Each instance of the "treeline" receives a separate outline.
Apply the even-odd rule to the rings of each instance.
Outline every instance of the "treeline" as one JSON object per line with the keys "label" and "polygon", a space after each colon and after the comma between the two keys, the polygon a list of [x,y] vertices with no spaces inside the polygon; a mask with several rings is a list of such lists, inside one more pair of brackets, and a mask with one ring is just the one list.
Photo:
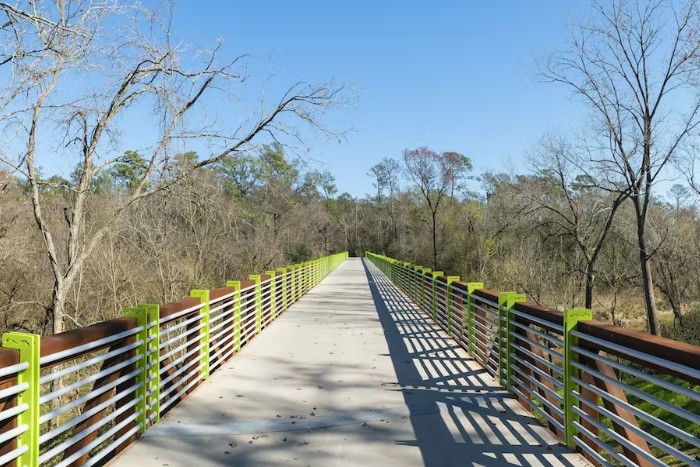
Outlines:
{"label": "treeline", "polygon": [[[437,228],[433,234],[430,207],[426,198],[437,199],[436,191],[426,192],[420,185],[427,179],[424,173],[416,178],[405,164],[386,160],[372,169],[377,193],[357,203],[358,216],[345,216],[352,221],[359,218],[359,231],[350,241],[350,249],[359,252],[364,248],[461,276],[469,281],[483,281],[489,289],[525,291],[532,300],[561,309],[579,307],[591,307],[598,320],[649,331],[644,295],[634,204],[626,197],[598,187],[567,164],[560,146],[552,147],[552,139],[546,139],[530,162],[531,172],[526,174],[486,173],[475,176],[466,169],[446,185],[458,195],[445,195],[437,214]],[[684,184],[674,184],[663,194],[651,198],[645,239],[647,243],[661,335],[691,342],[700,343],[700,281],[697,272],[700,267],[700,219],[697,206],[698,194]],[[391,187],[382,176],[387,166],[395,167]],[[454,172],[435,169],[435,179]],[[405,173],[407,181],[402,188],[396,179]],[[433,257],[432,242],[437,244],[437,261]]]}
{"label": "treeline", "polygon": [[[174,184],[166,177],[153,182],[163,185],[151,195],[132,205],[116,219],[107,219],[130,193],[141,176],[143,158],[135,152],[127,152],[121,162],[108,171],[96,175],[89,191],[84,228],[87,233],[111,221],[111,228],[83,264],[65,300],[66,326],[70,328],[122,315],[123,308],[146,302],[163,303],[179,299],[192,288],[221,286],[225,279],[239,278],[274,267],[307,260],[324,252],[338,249],[331,239],[333,224],[329,203],[334,187],[329,174],[306,170],[301,163],[286,160],[280,146],[266,146],[257,154],[226,159],[208,168],[192,169],[198,160],[194,152],[178,155],[173,170],[180,179]],[[0,317],[3,329],[51,333],[53,328],[52,310],[54,282],[45,243],[33,215],[28,182],[3,172],[0,176],[0,212],[3,222],[0,232]],[[72,181],[53,175],[39,182],[43,213],[57,245],[67,245],[70,232],[67,215],[74,206],[75,194]],[[82,235],[79,248],[84,248],[89,235]],[[68,254],[67,247],[58,253],[63,260]]]}
{"label": "treeline", "polygon": [[[402,160],[386,159],[368,170],[377,191],[360,198],[337,193],[332,174],[307,169],[302,161],[286,157],[282,147],[269,144],[254,154],[224,160],[211,167],[190,170],[198,161],[195,153],[180,154],[175,165],[179,173],[190,172],[176,184],[163,183],[165,188],[131,206],[118,220],[85,263],[66,300],[66,326],[74,327],[122,315],[123,308],[146,302],[163,303],[181,298],[192,288],[218,286],[227,280],[343,250],[358,256],[368,249],[458,275],[468,280],[483,281],[491,289],[525,291],[534,301],[562,308],[585,306],[587,295],[598,319],[646,330],[647,326],[635,239],[635,223],[632,203],[621,203],[613,219],[607,224],[615,196],[550,168],[533,168],[533,173],[517,175],[487,173],[474,177],[468,157],[453,153],[437,153],[425,148],[405,151]],[[5,221],[0,232],[0,314],[4,329],[51,333],[52,274],[41,236],[33,219],[26,182],[7,173],[2,175],[0,214]],[[663,334],[697,343],[700,308],[700,285],[696,272],[700,264],[700,220],[692,191],[678,184],[666,196],[651,203],[649,241],[655,249],[652,260]],[[139,178],[143,159],[135,152],[127,152],[121,164],[94,178],[100,181],[91,187],[85,230],[105,223],[100,213],[110,213]],[[41,197],[53,231],[59,236],[69,234],[64,212],[72,205],[71,181],[53,177],[42,182]],[[606,234],[591,268],[591,259],[604,230]]]}
{"label": "treeline", "polygon": [[[6,138],[0,156],[5,173],[0,174],[0,317],[3,328],[49,333],[119,315],[125,306],[146,302],[165,302],[181,297],[189,288],[219,285],[226,279],[344,249],[357,256],[368,249],[486,283],[491,288],[525,291],[536,301],[561,307],[591,307],[600,319],[686,340],[698,340],[698,216],[697,212],[700,115],[700,40],[700,3],[693,0],[592,2],[589,17],[575,22],[568,45],[540,59],[540,77],[567,88],[591,113],[578,132],[544,138],[522,174],[473,174],[470,159],[459,153],[416,148],[368,168],[377,191],[362,198],[337,193],[331,174],[310,170],[269,141],[300,142],[307,129],[338,138],[338,134],[322,124],[323,113],[341,101],[343,86],[297,82],[272,101],[260,100],[255,112],[231,110],[247,77],[244,54],[234,59],[217,44],[209,51],[173,45],[167,3],[145,14],[142,4],[117,5],[89,2],[21,2],[16,6],[0,5],[6,28],[0,28],[0,65],[9,79],[0,100],[0,117]],[[127,120],[149,129],[138,143],[149,152],[123,151],[119,138]],[[40,165],[50,157],[76,166],[69,177],[41,175]],[[208,153],[194,154],[186,150],[206,147]],[[683,183],[664,188],[669,178]]]}

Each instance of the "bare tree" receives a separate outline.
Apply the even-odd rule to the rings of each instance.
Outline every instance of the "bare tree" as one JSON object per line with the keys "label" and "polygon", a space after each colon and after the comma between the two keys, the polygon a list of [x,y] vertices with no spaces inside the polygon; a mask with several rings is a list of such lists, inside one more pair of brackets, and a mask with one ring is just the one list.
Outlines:
{"label": "bare tree", "polygon": [[651,261],[655,250],[649,246],[647,236],[647,218],[654,187],[670,163],[678,156],[679,150],[700,124],[700,98],[695,87],[699,76],[700,42],[698,38],[699,9],[697,0],[679,1],[651,0],[615,0],[611,2],[594,2],[595,21],[581,23],[574,29],[570,51],[555,53],[546,61],[543,73],[550,81],[564,84],[589,103],[598,125],[594,130],[599,136],[589,145],[590,157],[580,168],[588,172],[599,188],[619,193],[628,192],[635,211],[637,244],[649,331],[653,334],[659,334]]}
{"label": "bare tree", "polygon": [[524,206],[540,213],[540,225],[547,225],[553,235],[571,237],[583,258],[581,271],[585,281],[585,308],[592,308],[594,283],[596,276],[596,264],[607,238],[619,207],[628,196],[630,192],[622,190],[611,193],[595,187],[586,188],[597,183],[585,177],[581,178],[577,167],[580,163],[580,156],[572,146],[561,137],[549,136],[541,141],[539,150],[531,159],[532,166],[535,171],[534,179],[516,185]]}
{"label": "bare tree", "polygon": [[[194,170],[247,150],[262,135],[286,134],[296,138],[295,123],[301,121],[317,127],[316,115],[334,101],[340,88],[299,83],[293,86],[272,106],[261,104],[258,116],[239,121],[235,132],[221,125],[217,115],[210,116],[202,110],[208,97],[223,99],[247,78],[238,71],[244,56],[225,61],[220,45],[210,51],[186,51],[183,45],[171,44],[171,12],[168,5],[165,10],[147,10],[141,5],[126,6],[111,2],[66,0],[61,2],[0,2],[0,74],[11,78],[0,101],[0,118],[11,137],[19,156],[5,160],[28,179],[35,222],[41,232],[54,280],[50,313],[55,334],[64,330],[66,297],[86,261],[123,213],[136,202],[176,183]],[[149,114],[154,124],[150,152],[138,177],[100,225],[85,226],[90,215],[92,186],[97,173],[124,159],[110,155],[124,152],[117,147],[121,121],[132,117],[139,111]],[[48,151],[66,155],[77,161],[78,169],[74,182],[64,187],[68,192],[62,226],[48,222],[42,191],[44,183],[39,174],[39,158]],[[174,154],[194,141],[200,141],[217,150],[184,166],[173,168]],[[51,141],[58,134],[63,135],[61,141]]]}
{"label": "bare tree", "polygon": [[467,172],[471,170],[471,161],[464,155],[454,152],[444,152],[440,154],[425,147],[421,147],[413,150],[404,150],[403,158],[409,177],[415,182],[427,204],[431,216],[430,223],[432,242],[433,267],[438,268],[438,258],[437,219],[441,204],[446,197],[453,195],[456,188]]}
{"label": "bare tree", "polygon": [[654,208],[652,215],[652,224],[662,224],[667,238],[659,248],[654,265],[658,278],[657,286],[670,305],[674,316],[674,330],[678,331],[683,324],[683,315],[693,295],[698,289],[697,270],[699,265],[698,258],[700,243],[699,233],[696,226],[697,222],[697,210],[692,206],[685,203],[689,197],[689,192],[686,188],[679,185],[674,185],[668,194],[675,198],[672,205],[657,204]]}
{"label": "bare tree", "polygon": [[380,237],[384,247],[384,251],[387,251],[390,245],[398,239],[398,229],[395,212],[395,197],[399,184],[401,169],[399,162],[395,159],[384,157],[381,162],[371,167],[369,175],[373,176],[376,181],[374,184],[377,189],[377,205],[380,210],[383,210],[382,201],[382,194],[386,191],[388,192],[387,197],[389,206],[389,220],[390,224],[389,235],[383,237],[383,229],[381,223],[381,213],[377,217],[379,221],[379,232],[382,237]]}

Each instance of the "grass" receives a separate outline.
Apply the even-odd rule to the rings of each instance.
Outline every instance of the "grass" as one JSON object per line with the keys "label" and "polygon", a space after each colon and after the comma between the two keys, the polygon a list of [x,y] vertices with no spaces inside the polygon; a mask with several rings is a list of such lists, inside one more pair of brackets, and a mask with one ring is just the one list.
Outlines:
{"label": "grass", "polygon": [[[696,415],[700,414],[700,403],[686,395],[678,393],[639,378],[629,378],[623,382],[634,388],[663,400],[677,407]],[[700,424],[695,424],[682,417],[635,396],[628,394],[628,401],[637,408],[682,430],[696,438],[700,438]],[[641,429],[653,436],[663,441],[695,459],[700,461],[700,449],[672,435],[650,423],[643,420],[638,420]],[[688,382],[668,375],[657,375],[663,380],[696,392],[700,391],[700,387],[695,386]],[[661,460],[671,465],[685,465],[660,449],[652,446],[652,453]]]}
{"label": "grass", "polygon": [[[700,403],[688,396],[671,390],[637,377],[629,376],[622,378],[622,382],[635,389],[654,396],[674,406],[685,410],[693,414],[700,414]],[[683,431],[696,438],[700,438],[700,424],[696,424],[679,415],[673,413],[645,400],[626,392],[628,402],[637,408]],[[644,420],[637,417],[638,426],[644,431],[700,462],[700,448],[672,435],[664,430]],[[652,454],[661,461],[669,465],[675,466],[688,465],[672,455],[654,445],[650,445]],[[678,378],[667,375],[654,375],[665,381],[696,392],[700,392],[700,387]],[[600,433],[600,439],[611,446],[622,450],[618,443],[604,433]],[[536,411],[532,411],[534,415],[542,425],[547,426],[547,420]],[[609,418],[601,415],[600,422],[611,429],[612,425]],[[612,457],[604,455],[613,465],[618,464]],[[543,406],[534,398],[536,405]],[[561,396],[563,391],[558,391]]]}

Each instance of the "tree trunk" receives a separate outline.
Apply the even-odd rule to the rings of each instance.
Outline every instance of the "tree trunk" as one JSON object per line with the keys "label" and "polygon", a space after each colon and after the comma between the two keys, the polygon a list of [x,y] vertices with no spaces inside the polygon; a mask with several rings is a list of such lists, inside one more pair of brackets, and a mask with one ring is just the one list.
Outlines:
{"label": "tree trunk", "polygon": [[64,331],[64,317],[65,295],[64,287],[62,282],[56,281],[54,285],[54,289],[52,299],[52,315],[53,321],[52,326],[53,330],[53,334],[58,334]]}
{"label": "tree trunk", "polygon": [[586,270],[585,295],[585,308],[592,309],[593,290],[595,277],[594,266],[593,262],[589,262],[587,265]]}
{"label": "tree trunk", "polygon": [[437,221],[436,217],[438,212],[435,210],[431,212],[432,216],[432,233],[433,255],[433,268],[435,271],[438,267],[437,262],[437,255],[438,257],[437,248]]}
{"label": "tree trunk", "polygon": [[647,253],[647,247],[644,232],[643,220],[638,218],[638,243],[642,282],[647,316],[649,333],[655,335],[660,335],[657,311],[655,301],[655,297],[651,266],[651,261]]}
{"label": "tree trunk", "polygon": [[683,327],[682,311],[679,303],[673,301],[671,303],[672,309],[674,316],[674,331],[676,332]]}

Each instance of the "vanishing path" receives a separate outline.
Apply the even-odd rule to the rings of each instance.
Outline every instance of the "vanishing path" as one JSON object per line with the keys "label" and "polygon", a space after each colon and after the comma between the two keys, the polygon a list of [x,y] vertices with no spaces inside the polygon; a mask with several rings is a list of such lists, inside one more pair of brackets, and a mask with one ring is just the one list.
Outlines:
{"label": "vanishing path", "polygon": [[421,312],[370,263],[350,258],[280,317],[156,425],[148,429],[141,439],[111,464],[115,466],[213,466],[230,465],[395,466],[522,465],[570,466],[587,465],[581,457],[568,451],[513,400],[471,358]]}

